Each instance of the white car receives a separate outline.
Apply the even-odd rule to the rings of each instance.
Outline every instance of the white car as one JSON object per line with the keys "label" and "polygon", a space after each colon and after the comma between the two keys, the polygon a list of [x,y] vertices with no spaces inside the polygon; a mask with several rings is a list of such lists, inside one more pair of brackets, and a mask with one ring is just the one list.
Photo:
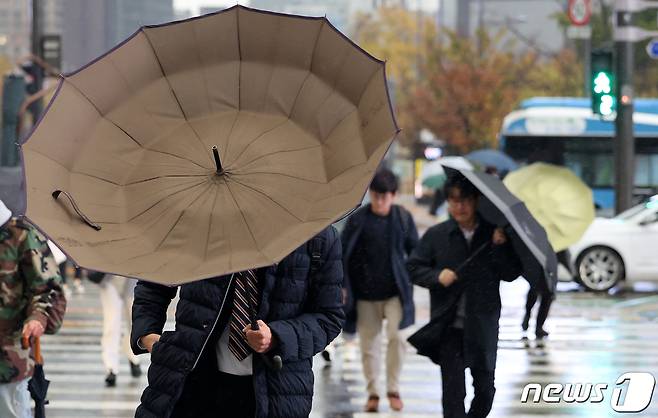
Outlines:
{"label": "white car", "polygon": [[576,278],[580,283],[589,289],[599,291],[605,291],[624,281],[628,283],[636,281],[658,281],[658,253],[656,244],[658,240],[658,199],[656,195],[647,202],[634,207],[612,218],[596,218],[579,242],[569,249],[574,263]]}

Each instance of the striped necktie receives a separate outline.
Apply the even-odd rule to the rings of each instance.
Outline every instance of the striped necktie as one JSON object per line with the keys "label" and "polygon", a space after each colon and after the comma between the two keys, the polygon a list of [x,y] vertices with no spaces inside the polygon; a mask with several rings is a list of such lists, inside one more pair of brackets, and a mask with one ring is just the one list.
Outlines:
{"label": "striped necktie", "polygon": [[251,322],[252,315],[256,316],[256,311],[258,304],[258,291],[256,275],[254,270],[247,270],[242,272],[236,273],[236,283],[234,288],[233,307],[229,325],[230,327],[228,348],[240,362],[252,353],[252,349],[247,342],[243,331]]}

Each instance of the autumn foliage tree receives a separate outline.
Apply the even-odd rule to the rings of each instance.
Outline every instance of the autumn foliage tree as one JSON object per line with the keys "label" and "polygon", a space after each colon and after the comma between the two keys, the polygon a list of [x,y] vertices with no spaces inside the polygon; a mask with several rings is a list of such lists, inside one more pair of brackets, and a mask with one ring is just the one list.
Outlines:
{"label": "autumn foliage tree", "polygon": [[516,55],[512,50],[506,51],[497,46],[502,38],[502,31],[498,36],[490,37],[486,31],[480,31],[474,39],[459,38],[455,33],[446,33],[445,37],[433,41],[427,48],[427,54],[424,85],[417,89],[411,110],[423,124],[456,151],[467,152],[473,149],[493,147],[504,116],[518,103],[522,86],[527,80],[530,72],[537,60],[537,56],[531,53]]}
{"label": "autumn foliage tree", "polygon": [[486,30],[479,31],[474,38],[463,38],[447,30],[439,32],[431,19],[418,17],[416,13],[400,8],[382,8],[375,14],[359,16],[352,34],[357,42],[372,54],[386,60],[388,73],[392,83],[398,121],[403,130],[403,143],[408,144],[415,140],[420,129],[425,128],[444,141],[452,151],[461,153],[480,148],[497,147],[497,135],[501,128],[504,116],[513,110],[522,99],[538,95],[559,96],[578,96],[583,90],[583,68],[575,52],[567,49],[553,56],[542,56],[531,48],[521,49],[506,39],[504,30],[493,34]]}
{"label": "autumn foliage tree", "polygon": [[424,50],[427,40],[437,36],[435,24],[429,17],[423,16],[419,19],[417,15],[399,7],[383,7],[373,14],[357,14],[350,36],[362,47],[371,54],[378,58],[386,61],[386,69],[398,123],[402,129],[399,138],[403,144],[409,144],[413,142],[420,127],[418,118],[410,111],[415,92],[421,82],[419,75],[420,65],[425,54]]}

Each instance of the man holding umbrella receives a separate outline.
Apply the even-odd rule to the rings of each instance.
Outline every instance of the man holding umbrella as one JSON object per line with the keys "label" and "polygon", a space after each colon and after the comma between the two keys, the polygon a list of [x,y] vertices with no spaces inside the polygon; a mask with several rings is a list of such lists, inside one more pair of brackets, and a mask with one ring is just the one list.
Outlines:
{"label": "man holding umbrella", "polygon": [[176,313],[176,331],[163,331],[168,306],[178,289],[140,281],[135,290],[131,343],[136,354],[150,352],[152,363],[148,373],[150,386],[145,389],[135,416],[141,418],[196,417],[252,417],[284,418],[307,417],[311,409],[313,390],[312,357],[323,350],[339,334],[344,318],[341,299],[342,273],[341,244],[335,229],[330,227],[300,247],[276,265],[187,284],[180,287],[180,299]]}
{"label": "man holding umbrella", "polygon": [[[441,366],[443,389],[443,412],[445,418],[486,417],[491,410],[495,393],[494,378],[498,338],[498,326],[501,308],[499,286],[500,280],[511,281],[518,277],[521,272],[520,262],[504,232],[478,215],[477,209],[480,192],[460,173],[448,177],[444,188],[451,219],[428,230],[407,263],[412,281],[416,284],[430,289],[432,319],[441,323],[437,347],[432,347],[430,357]],[[470,368],[473,379],[475,395],[467,415],[464,408],[465,388],[465,368]]]}

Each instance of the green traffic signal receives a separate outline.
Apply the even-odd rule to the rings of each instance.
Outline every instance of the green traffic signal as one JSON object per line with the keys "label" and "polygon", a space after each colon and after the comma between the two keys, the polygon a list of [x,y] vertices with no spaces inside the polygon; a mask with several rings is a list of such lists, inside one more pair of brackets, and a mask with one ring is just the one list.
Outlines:
{"label": "green traffic signal", "polygon": [[605,116],[611,116],[616,110],[615,87],[615,78],[613,70],[613,58],[611,50],[598,50],[591,53],[591,89],[590,93],[592,102],[592,109],[593,113]]}
{"label": "green traffic signal", "polygon": [[613,96],[609,94],[601,96],[599,111],[600,114],[604,116],[608,116],[614,113],[615,107],[615,100]]}
{"label": "green traffic signal", "polygon": [[607,94],[611,93],[612,89],[612,80],[610,76],[604,72],[599,72],[594,80],[594,92],[598,94]]}

